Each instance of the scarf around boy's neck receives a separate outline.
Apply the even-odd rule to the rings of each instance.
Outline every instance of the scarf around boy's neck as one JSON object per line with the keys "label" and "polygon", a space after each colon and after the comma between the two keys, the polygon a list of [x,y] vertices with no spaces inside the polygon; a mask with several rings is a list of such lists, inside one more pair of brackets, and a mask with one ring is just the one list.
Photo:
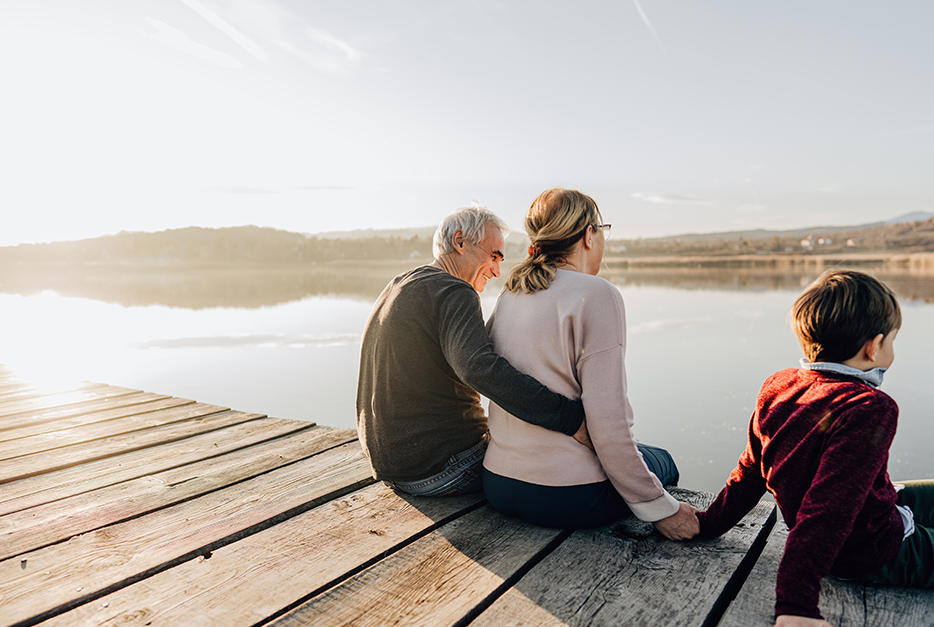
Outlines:
{"label": "scarf around boy's neck", "polygon": [[809,362],[802,358],[799,361],[801,369],[829,372],[841,374],[853,377],[860,380],[874,388],[878,388],[882,384],[883,378],[886,368],[875,368],[868,371],[863,371],[843,364],[832,362]]}

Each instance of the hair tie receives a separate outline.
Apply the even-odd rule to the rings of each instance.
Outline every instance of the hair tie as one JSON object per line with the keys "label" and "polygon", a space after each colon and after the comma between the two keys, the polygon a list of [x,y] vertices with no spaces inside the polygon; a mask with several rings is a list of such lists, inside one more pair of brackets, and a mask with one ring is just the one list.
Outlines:
{"label": "hair tie", "polygon": [[541,247],[536,245],[530,245],[529,250],[528,248],[528,253],[530,257],[535,257],[541,255],[542,253]]}

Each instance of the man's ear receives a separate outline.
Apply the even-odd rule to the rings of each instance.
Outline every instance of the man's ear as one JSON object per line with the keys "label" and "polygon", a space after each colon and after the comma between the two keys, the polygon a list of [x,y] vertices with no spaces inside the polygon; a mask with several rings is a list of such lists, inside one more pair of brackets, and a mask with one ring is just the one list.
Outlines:
{"label": "man's ear", "polygon": [[863,348],[866,357],[869,361],[874,362],[876,355],[881,347],[882,343],[884,339],[884,335],[881,333],[866,342]]}
{"label": "man's ear", "polygon": [[465,244],[463,232],[461,229],[457,229],[452,236],[452,240],[453,248],[454,252],[463,253],[464,251]]}

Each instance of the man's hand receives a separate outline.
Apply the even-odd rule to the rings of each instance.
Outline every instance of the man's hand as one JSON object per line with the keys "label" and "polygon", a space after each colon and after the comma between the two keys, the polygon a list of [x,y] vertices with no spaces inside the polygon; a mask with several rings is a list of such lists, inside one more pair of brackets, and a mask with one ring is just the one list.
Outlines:
{"label": "man's hand", "polygon": [[696,515],[698,511],[696,508],[689,504],[681,502],[678,512],[666,518],[654,522],[656,529],[665,537],[670,540],[678,541],[691,539],[700,532],[699,522]]}
{"label": "man's hand", "polygon": [[833,627],[831,624],[824,620],[798,616],[794,615],[781,615],[776,618],[775,627]]}
{"label": "man's hand", "polygon": [[590,438],[588,428],[587,430],[586,420],[584,420],[576,433],[572,437],[579,442],[583,444],[592,450],[595,450],[592,442]]}

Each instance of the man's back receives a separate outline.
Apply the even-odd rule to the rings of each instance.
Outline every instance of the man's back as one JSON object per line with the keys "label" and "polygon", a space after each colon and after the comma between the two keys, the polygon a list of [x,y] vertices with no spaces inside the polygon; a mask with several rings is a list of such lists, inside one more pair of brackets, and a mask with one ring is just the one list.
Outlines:
{"label": "man's back", "polygon": [[464,348],[479,343],[488,344],[477,294],[469,284],[436,267],[422,266],[398,275],[384,290],[377,300],[363,336],[357,394],[357,420],[358,432],[378,479],[394,481],[413,481],[436,473],[451,456],[479,442],[486,431],[486,419],[479,394],[461,380],[456,371],[460,363],[469,356],[462,355]]}

